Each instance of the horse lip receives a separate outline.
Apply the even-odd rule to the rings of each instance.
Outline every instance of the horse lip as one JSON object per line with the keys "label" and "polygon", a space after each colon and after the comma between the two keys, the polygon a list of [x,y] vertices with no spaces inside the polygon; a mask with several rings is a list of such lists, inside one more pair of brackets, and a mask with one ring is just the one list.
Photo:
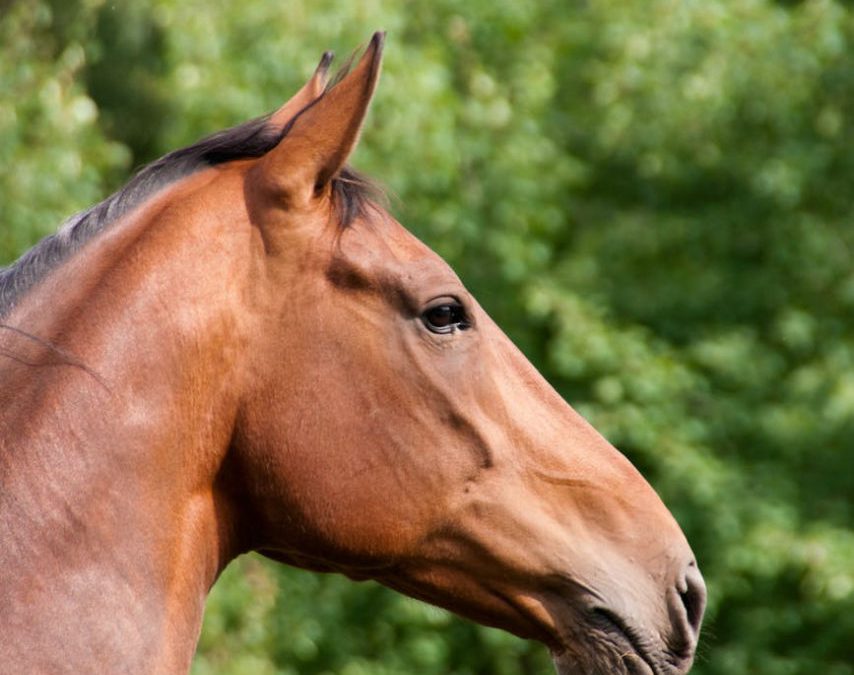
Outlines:
{"label": "horse lip", "polygon": [[612,634],[617,636],[631,648],[633,654],[622,654],[623,663],[628,667],[628,657],[637,656],[651,675],[664,675],[662,671],[649,654],[647,649],[642,645],[637,633],[626,624],[619,615],[604,607],[596,607],[592,611],[599,625],[605,630]]}

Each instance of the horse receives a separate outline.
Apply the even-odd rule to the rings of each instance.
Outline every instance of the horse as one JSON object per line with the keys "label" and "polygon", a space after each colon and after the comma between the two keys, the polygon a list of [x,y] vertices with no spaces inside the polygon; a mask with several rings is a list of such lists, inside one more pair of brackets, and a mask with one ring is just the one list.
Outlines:
{"label": "horse", "polygon": [[0,658],[4,672],[78,673],[82,672],[179,673],[190,667],[209,590],[229,561],[250,550],[300,568],[368,579],[473,620],[545,644],[559,673],[686,673],[692,665],[705,603],[705,586],[690,545],[670,512],[635,467],[562,399],[482,309],[447,264],[392,217],[370,182],[348,166],[379,77],[384,35],[377,32],[358,61],[329,83],[330,52],[298,93],[274,113],[204,139],[148,165],[115,194],[71,219],[0,274]]}

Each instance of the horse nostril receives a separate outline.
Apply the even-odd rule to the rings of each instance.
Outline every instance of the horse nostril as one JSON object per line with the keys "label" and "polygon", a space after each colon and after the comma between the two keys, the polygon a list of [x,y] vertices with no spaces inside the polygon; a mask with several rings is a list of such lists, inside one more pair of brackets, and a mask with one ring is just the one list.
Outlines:
{"label": "horse nostril", "polygon": [[706,587],[702,576],[695,562],[691,561],[687,569],[684,578],[678,589],[680,598],[685,610],[688,623],[693,631],[695,639],[699,632],[706,602]]}

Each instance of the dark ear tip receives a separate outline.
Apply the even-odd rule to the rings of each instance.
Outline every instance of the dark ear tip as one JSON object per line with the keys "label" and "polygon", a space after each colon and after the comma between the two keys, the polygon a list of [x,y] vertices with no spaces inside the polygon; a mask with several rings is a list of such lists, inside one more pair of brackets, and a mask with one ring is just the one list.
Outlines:
{"label": "dark ear tip", "polygon": [[378,31],[373,34],[371,41],[370,46],[373,50],[378,50],[382,49],[385,39],[386,35],[386,31]]}
{"label": "dark ear tip", "polygon": [[325,51],[322,56],[320,61],[315,71],[315,73],[320,75],[325,78],[330,65],[334,57],[334,53],[331,51]]}

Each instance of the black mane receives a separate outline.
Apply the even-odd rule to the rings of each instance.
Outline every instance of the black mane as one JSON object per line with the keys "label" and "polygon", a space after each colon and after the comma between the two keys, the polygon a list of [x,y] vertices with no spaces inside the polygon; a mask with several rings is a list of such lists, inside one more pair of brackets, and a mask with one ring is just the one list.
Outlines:
{"label": "black mane", "polygon": [[[106,199],[66,220],[55,234],[46,237],[12,264],[0,270],[0,318],[8,314],[20,299],[52,270],[59,266],[106,228],[159,191],[179,180],[203,169],[239,159],[260,157],[275,147],[288,132],[290,124],[284,130],[272,129],[268,123],[269,116],[264,116],[207,137],[192,145],[172,152],[144,167],[123,187]],[[342,227],[347,227],[378,195],[371,182],[350,168],[346,168],[333,179],[332,187],[334,201]]]}

